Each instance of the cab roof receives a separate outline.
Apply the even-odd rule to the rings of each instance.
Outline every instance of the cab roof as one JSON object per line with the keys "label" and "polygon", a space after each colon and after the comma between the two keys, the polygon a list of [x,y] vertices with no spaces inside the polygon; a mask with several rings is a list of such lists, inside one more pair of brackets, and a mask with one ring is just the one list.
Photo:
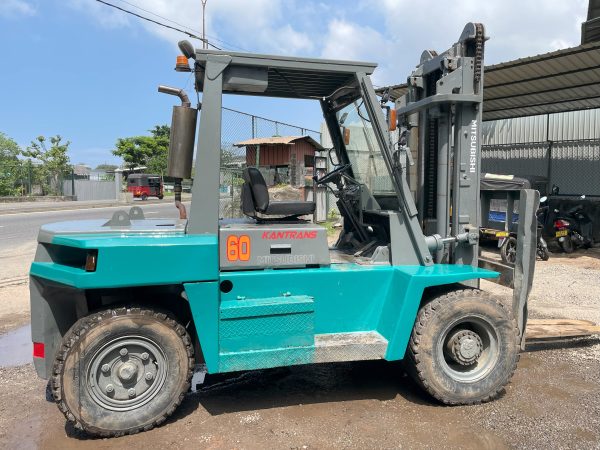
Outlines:
{"label": "cab roof", "polygon": [[376,63],[335,60],[268,55],[197,49],[196,54],[196,62],[201,68],[205,66],[208,59],[212,55],[223,55],[231,58],[230,67],[258,69],[266,72],[267,85],[266,89],[260,92],[249,90],[233,89],[230,91],[224,86],[223,92],[238,93],[274,97],[297,98],[310,98],[321,99],[347,87],[354,89],[356,85],[356,73],[372,74],[377,66]]}

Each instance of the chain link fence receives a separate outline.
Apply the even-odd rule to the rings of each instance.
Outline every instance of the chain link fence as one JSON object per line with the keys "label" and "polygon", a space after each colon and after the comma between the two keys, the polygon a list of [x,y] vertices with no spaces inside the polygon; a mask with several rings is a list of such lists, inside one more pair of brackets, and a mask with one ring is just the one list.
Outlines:
{"label": "chain link fence", "polygon": [[518,176],[539,176],[548,178],[548,190],[553,185],[558,186],[562,195],[577,195],[600,196],[600,140],[591,139],[589,140],[569,140],[553,142],[537,142],[517,144],[487,145],[482,146],[482,171],[501,174],[510,174]]}
{"label": "chain link fence", "polygon": [[61,196],[65,195],[63,190],[64,180],[71,180],[72,174],[68,174],[58,171],[51,171],[39,164],[34,163],[28,160],[2,160],[0,163],[0,197],[48,196]]}
{"label": "chain link fence", "polygon": [[[220,218],[237,218],[242,217],[240,206],[241,198],[241,188],[243,183],[242,174],[243,168],[248,165],[246,150],[244,146],[239,147],[235,144],[249,139],[282,136],[309,136],[317,142],[321,143],[321,132],[253,115],[227,108],[222,108],[221,158],[220,179]],[[286,171],[276,172],[271,168],[269,172],[264,168],[260,168],[268,182],[276,179],[281,184],[289,183],[289,175]]]}

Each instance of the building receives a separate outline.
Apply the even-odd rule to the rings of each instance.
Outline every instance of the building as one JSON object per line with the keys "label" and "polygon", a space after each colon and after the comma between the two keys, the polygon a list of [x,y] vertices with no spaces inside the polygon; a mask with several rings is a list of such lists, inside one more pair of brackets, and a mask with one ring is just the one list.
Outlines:
{"label": "building", "polygon": [[294,186],[304,186],[306,177],[312,177],[315,157],[316,152],[323,150],[322,146],[309,136],[277,136],[264,138],[255,138],[236,143],[235,147],[246,147],[246,165],[258,167],[263,175],[268,185],[287,184]]}

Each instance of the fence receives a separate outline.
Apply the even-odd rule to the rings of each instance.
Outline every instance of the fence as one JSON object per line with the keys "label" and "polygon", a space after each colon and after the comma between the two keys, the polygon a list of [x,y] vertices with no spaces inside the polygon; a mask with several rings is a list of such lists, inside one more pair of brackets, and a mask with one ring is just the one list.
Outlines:
{"label": "fence", "polygon": [[28,160],[0,160],[0,196],[60,196],[65,195],[63,191],[63,180],[70,179],[70,175],[59,171],[55,172],[47,170],[41,165],[33,163]]}
{"label": "fence", "polygon": [[63,195],[70,196],[76,195],[75,196],[78,201],[105,200],[114,200],[117,198],[116,185],[115,181],[104,181],[84,179],[75,179],[73,180],[67,180],[63,181]]}
{"label": "fence", "polygon": [[486,145],[482,146],[482,171],[486,172],[506,174],[543,176],[548,178],[548,186],[557,185],[560,189],[560,194],[575,195],[585,194],[591,196],[600,196],[600,139],[587,139],[585,140],[569,140],[554,142],[534,142],[514,144]]}
{"label": "fence", "polygon": [[220,218],[235,218],[242,217],[240,206],[243,167],[247,164],[245,147],[236,147],[235,143],[254,138],[281,136],[308,136],[321,143],[321,133],[313,130],[253,115],[227,108],[222,108],[221,158],[220,181]]}

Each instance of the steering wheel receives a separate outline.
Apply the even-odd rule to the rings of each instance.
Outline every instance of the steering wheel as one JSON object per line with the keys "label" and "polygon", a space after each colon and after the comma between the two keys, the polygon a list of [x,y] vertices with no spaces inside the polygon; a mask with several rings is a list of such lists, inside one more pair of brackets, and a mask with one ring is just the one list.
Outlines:
{"label": "steering wheel", "polygon": [[319,179],[314,179],[316,184],[325,184],[333,181],[338,177],[340,176],[351,167],[351,164],[347,164],[340,166],[325,175]]}

